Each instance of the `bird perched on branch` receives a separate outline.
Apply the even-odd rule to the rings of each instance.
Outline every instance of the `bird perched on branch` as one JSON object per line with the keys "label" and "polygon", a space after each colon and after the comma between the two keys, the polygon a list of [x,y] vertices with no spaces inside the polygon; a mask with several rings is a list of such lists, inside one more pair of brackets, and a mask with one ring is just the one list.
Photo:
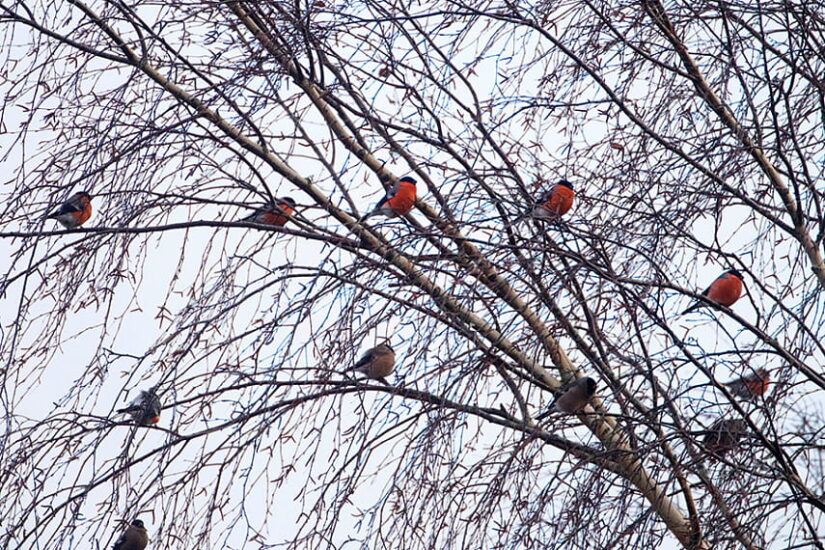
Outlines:
{"label": "bird perched on branch", "polygon": [[[734,304],[741,296],[743,288],[743,276],[737,269],[730,269],[722,274],[715,280],[711,284],[701,295],[720,305],[728,307]],[[700,301],[698,301],[681,313],[684,315],[707,305]]]}
{"label": "bird perched on branch", "polygon": [[372,216],[379,215],[390,217],[402,216],[410,212],[415,205],[416,197],[416,180],[409,176],[405,176],[396,181],[381,200],[377,204],[373,210],[365,215],[361,220],[364,220]]}
{"label": "bird perched on branch", "polygon": [[746,423],[740,419],[718,419],[706,432],[702,443],[710,452],[721,457],[728,452],[737,448],[740,441],[747,431]]}
{"label": "bird perched on branch", "polygon": [[47,219],[55,219],[67,229],[74,229],[79,227],[89,219],[92,213],[91,200],[91,195],[84,191],[76,193],[58,207],[51,213],[46,216]]}
{"label": "bird perched on branch", "polygon": [[148,544],[148,535],[144,525],[143,521],[139,519],[135,519],[116,542],[112,548],[114,550],[144,550]]}
{"label": "bird perched on branch", "polygon": [[395,352],[389,344],[385,343],[367,350],[355,364],[347,370],[354,370],[367,376],[368,378],[377,380],[387,385],[389,385],[385,377],[392,373],[395,365]]}
{"label": "bird perched on branch", "polygon": [[575,196],[575,192],[570,182],[563,179],[556,183],[553,187],[540,195],[533,209],[533,216],[542,219],[555,219],[560,217],[567,213],[571,208],[573,204]]}
{"label": "bird perched on branch", "polygon": [[159,423],[162,405],[157,395],[156,387],[142,392],[134,399],[128,407],[116,410],[116,412],[129,414],[137,424],[147,426]]}
{"label": "bird perched on branch", "polygon": [[282,227],[287,223],[288,217],[294,213],[295,201],[290,197],[283,197],[276,200],[276,204],[265,207],[256,209],[252,214],[240,220],[267,225]]}
{"label": "bird perched on branch", "polygon": [[576,413],[581,411],[588,403],[591,397],[595,394],[596,386],[596,381],[588,376],[574,381],[562,388],[558,396],[551,404],[546,411],[537,417],[536,420],[541,420],[549,416],[555,411],[559,411],[567,413]]}
{"label": "bird perched on branch", "polygon": [[749,401],[757,400],[767,392],[770,384],[770,372],[764,368],[760,368],[751,373],[726,383],[725,384],[734,395]]}

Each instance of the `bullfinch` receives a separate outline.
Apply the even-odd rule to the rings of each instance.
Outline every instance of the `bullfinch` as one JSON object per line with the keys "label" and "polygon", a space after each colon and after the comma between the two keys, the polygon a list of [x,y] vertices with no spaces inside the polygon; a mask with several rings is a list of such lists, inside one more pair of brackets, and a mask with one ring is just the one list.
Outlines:
{"label": "bullfinch", "polygon": [[576,413],[581,411],[588,403],[591,397],[595,394],[596,388],[596,381],[588,376],[574,381],[562,388],[560,393],[546,411],[537,417],[537,420],[542,420],[557,410],[565,413]]}
{"label": "bullfinch", "polygon": [[[734,304],[741,296],[743,288],[743,276],[737,269],[732,269],[725,272],[716,279],[711,284],[701,295],[718,304],[728,307]],[[690,307],[683,311],[682,315],[689,313],[706,305],[702,302],[698,301]]]}
{"label": "bullfinch", "polygon": [[351,367],[347,370],[354,370],[367,376],[368,378],[378,380],[385,384],[388,384],[385,377],[392,373],[394,368],[396,355],[392,347],[387,343],[372,348],[366,351],[358,361]]}
{"label": "bullfinch", "polygon": [[756,400],[766,393],[770,384],[770,374],[768,370],[763,368],[759,368],[753,372],[742,376],[725,384],[734,395],[749,401]]}
{"label": "bullfinch", "polygon": [[143,521],[139,519],[134,519],[113,546],[113,550],[144,550],[148,544],[148,535],[144,525]]}
{"label": "bullfinch", "polygon": [[717,420],[706,432],[703,441],[703,445],[711,452],[721,457],[726,453],[735,449],[747,430],[745,422],[740,419],[722,419]]}
{"label": "bullfinch", "polygon": [[277,199],[275,205],[256,209],[253,213],[239,221],[247,221],[260,224],[282,227],[287,223],[288,217],[294,213],[295,201],[290,197],[284,197]]}
{"label": "bullfinch", "polygon": [[134,399],[128,407],[116,410],[119,413],[125,413],[131,415],[136,424],[147,426],[159,423],[162,405],[154,387],[145,391],[141,391],[139,395]]}
{"label": "bullfinch", "polygon": [[396,181],[381,200],[377,204],[373,210],[364,216],[363,220],[376,215],[381,215],[389,217],[393,217],[405,215],[411,211],[416,201],[416,180],[409,176],[405,176]]}
{"label": "bullfinch", "polygon": [[552,219],[561,217],[569,211],[573,204],[575,196],[575,192],[570,182],[566,180],[562,179],[551,188],[540,195],[533,209],[533,216],[542,219]]}
{"label": "bullfinch", "polygon": [[51,213],[46,216],[46,218],[55,219],[67,229],[75,229],[79,227],[89,219],[92,213],[91,200],[91,195],[84,191],[76,193],[58,207]]}

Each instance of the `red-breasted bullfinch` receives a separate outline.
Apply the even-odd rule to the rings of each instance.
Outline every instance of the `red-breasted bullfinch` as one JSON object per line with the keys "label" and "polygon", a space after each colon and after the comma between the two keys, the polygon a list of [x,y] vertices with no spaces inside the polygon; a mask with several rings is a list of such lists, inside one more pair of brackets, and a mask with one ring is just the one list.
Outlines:
{"label": "red-breasted bullfinch", "polygon": [[540,195],[533,210],[533,216],[537,218],[550,219],[561,217],[570,210],[573,204],[575,196],[575,192],[570,182],[566,180],[560,180],[550,189]]}
{"label": "red-breasted bullfinch", "polygon": [[[716,279],[711,284],[702,294],[710,300],[718,304],[729,307],[735,303],[741,296],[743,288],[743,276],[737,269],[732,269],[725,272]],[[681,313],[684,315],[707,305],[702,302],[697,302]]]}
{"label": "red-breasted bullfinch", "polygon": [[288,217],[294,213],[295,201],[290,197],[283,197],[276,200],[275,205],[256,209],[252,214],[240,220],[261,224],[282,227],[287,223]]}
{"label": "red-breasted bullfinch", "polygon": [[146,426],[157,424],[160,419],[162,405],[156,393],[156,387],[142,392],[134,399],[128,407],[116,410],[119,413],[125,413],[131,415],[135,423]]}
{"label": "red-breasted bullfinch", "polygon": [[400,179],[389,189],[384,197],[380,200],[372,211],[365,215],[363,219],[366,219],[372,216],[379,215],[390,217],[402,216],[410,212],[415,205],[416,197],[416,180],[409,176],[405,176]]}
{"label": "red-breasted bullfinch", "polygon": [[347,370],[354,370],[367,376],[368,378],[378,380],[385,384],[388,384],[385,377],[392,373],[394,368],[396,355],[392,347],[387,342],[367,350],[355,364]]}
{"label": "red-breasted bullfinch", "polygon": [[144,550],[148,544],[148,535],[144,525],[143,521],[139,519],[134,519],[114,545],[112,550]]}
{"label": "red-breasted bullfinch", "polygon": [[74,229],[79,227],[89,219],[92,213],[91,200],[92,196],[87,193],[82,191],[76,193],[63,203],[55,210],[45,217],[55,219],[67,229]]}
{"label": "red-breasted bullfinch", "polygon": [[770,384],[770,372],[762,367],[753,372],[731,381],[724,383],[735,396],[751,401],[756,400],[766,393]]}
{"label": "red-breasted bullfinch", "polygon": [[560,411],[566,413],[576,413],[581,411],[588,403],[591,397],[595,394],[596,388],[596,381],[588,376],[574,381],[562,388],[556,399],[554,400],[545,412],[539,415],[536,419],[541,420],[549,416],[556,411]]}
{"label": "red-breasted bullfinch", "polygon": [[718,419],[706,432],[703,441],[703,445],[712,453],[721,456],[737,447],[739,442],[747,431],[747,427],[744,421],[740,419]]}

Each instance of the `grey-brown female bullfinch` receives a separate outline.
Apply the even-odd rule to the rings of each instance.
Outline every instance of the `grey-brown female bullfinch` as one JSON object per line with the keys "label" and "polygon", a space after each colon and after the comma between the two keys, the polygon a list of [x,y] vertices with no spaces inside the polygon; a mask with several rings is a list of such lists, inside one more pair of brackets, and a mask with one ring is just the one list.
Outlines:
{"label": "grey-brown female bullfinch", "polygon": [[139,519],[134,519],[114,545],[112,550],[144,550],[148,544],[148,535],[143,522]]}
{"label": "grey-brown female bullfinch", "polygon": [[390,217],[401,216],[410,212],[415,205],[416,197],[416,180],[409,176],[405,176],[396,181],[386,194],[377,204],[374,209],[361,219],[366,219],[372,216],[379,215]]}
{"label": "grey-brown female bullfinch", "polygon": [[148,426],[159,422],[162,405],[156,393],[156,388],[152,388],[146,391],[141,391],[139,395],[134,399],[128,407],[116,410],[116,412],[130,414],[135,422],[140,425]]}
{"label": "grey-brown female bullfinch", "polygon": [[295,201],[290,197],[283,197],[276,200],[275,205],[256,209],[252,214],[240,220],[267,225],[282,227],[287,223],[288,217],[294,213]]}
{"label": "grey-brown female bullfinch", "polygon": [[368,378],[378,380],[385,384],[388,384],[385,377],[392,373],[395,365],[395,353],[393,349],[390,345],[385,343],[372,348],[366,351],[358,361],[358,362],[347,370],[354,370],[367,376]]}
{"label": "grey-brown female bullfinch", "polygon": [[533,211],[533,216],[537,218],[551,219],[560,217],[569,211],[573,204],[575,196],[575,192],[570,182],[563,179],[558,182],[549,190],[544,192],[538,199]]}
{"label": "grey-brown female bullfinch", "polygon": [[[716,303],[728,307],[734,304],[741,296],[743,288],[743,276],[737,269],[732,269],[725,272],[712,282],[710,286],[702,292],[703,296]],[[681,313],[684,315],[707,305],[700,301],[694,304]]]}
{"label": "grey-brown female bullfinch", "polygon": [[55,219],[67,229],[74,229],[79,227],[89,219],[92,213],[91,200],[92,197],[86,192],[82,191],[76,193],[63,203],[55,210],[45,217]]}
{"label": "grey-brown female bullfinch", "polygon": [[706,433],[702,443],[710,452],[721,456],[730,451],[736,448],[739,442],[747,431],[747,427],[744,421],[740,419],[718,419],[710,428]]}
{"label": "grey-brown female bullfinch", "polygon": [[582,410],[588,403],[591,397],[595,394],[596,388],[596,381],[589,377],[584,377],[576,380],[562,388],[559,395],[546,411],[537,417],[536,420],[541,420],[547,417],[555,411],[559,411],[567,413],[576,413]]}
{"label": "grey-brown female bullfinch", "polygon": [[770,384],[770,372],[764,368],[760,368],[751,373],[726,383],[725,384],[734,395],[748,401],[753,401],[758,399],[767,392]]}

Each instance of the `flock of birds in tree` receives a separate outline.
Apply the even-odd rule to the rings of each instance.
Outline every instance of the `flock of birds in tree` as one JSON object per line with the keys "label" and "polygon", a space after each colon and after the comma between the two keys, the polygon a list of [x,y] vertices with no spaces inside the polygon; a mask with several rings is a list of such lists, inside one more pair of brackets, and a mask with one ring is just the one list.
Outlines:
{"label": "flock of birds in tree", "polygon": [[[596,381],[589,377],[581,377],[560,389],[551,405],[535,419],[541,421],[555,412],[574,414],[582,411],[596,392]],[[396,217],[408,214],[414,206],[417,198],[415,178],[405,176],[396,181],[374,208],[361,219],[377,215]],[[719,276],[702,294],[706,301],[698,301],[681,313],[686,314],[712,303],[727,307],[733,305],[741,296],[743,289],[743,275],[732,268]],[[567,180],[561,180],[548,190],[541,194],[529,215],[539,219],[557,220],[571,209],[575,196],[574,188]],[[734,449],[746,433],[746,425],[742,420],[720,418],[705,433],[703,444],[710,452],[720,456]],[[396,355],[388,341],[368,350],[350,369],[389,386],[386,379],[394,370]],[[77,192],[47,217],[56,220],[68,229],[77,229],[90,218],[92,211],[90,193]],[[162,407],[156,388],[141,392],[129,406],[116,412],[130,415],[135,424],[149,426],[159,422]],[[770,382],[769,371],[761,368],[725,384],[732,394],[744,400],[753,401],[760,399],[768,390]],[[283,227],[295,212],[296,201],[289,197],[281,197],[269,206],[257,209],[250,215],[241,220],[263,225]],[[142,520],[135,519],[114,545],[113,550],[144,550],[148,543],[148,536]]]}

